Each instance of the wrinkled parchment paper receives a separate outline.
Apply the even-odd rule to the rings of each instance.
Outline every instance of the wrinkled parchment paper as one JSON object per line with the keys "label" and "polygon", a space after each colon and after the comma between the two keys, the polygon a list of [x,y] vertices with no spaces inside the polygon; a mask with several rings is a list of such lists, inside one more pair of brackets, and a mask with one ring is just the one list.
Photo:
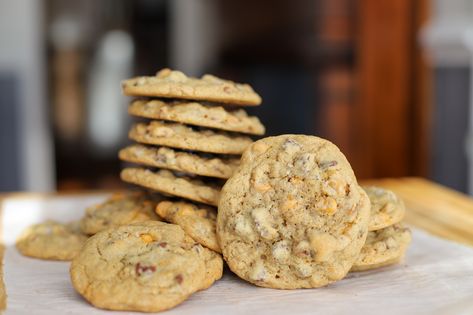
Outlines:
{"label": "wrinkled parchment paper", "polygon": [[[473,314],[473,247],[464,246],[429,235],[419,230],[413,229],[413,240],[405,260],[402,264],[373,271],[351,273],[343,280],[323,288],[306,290],[274,290],[255,287],[241,280],[227,271],[223,278],[208,290],[195,294],[187,301],[165,314],[300,314],[404,314]],[[6,199],[3,205],[2,230],[2,238],[7,247],[4,259],[4,270],[7,295],[7,314],[111,314],[112,312],[97,309],[91,306],[76,293],[70,283],[67,262],[53,262],[34,259],[21,256],[13,245],[16,238],[26,226],[48,219],[66,221],[80,218],[85,207],[102,200],[107,196],[103,195],[82,195],[66,197],[15,199]],[[126,312],[114,312],[119,315]]]}

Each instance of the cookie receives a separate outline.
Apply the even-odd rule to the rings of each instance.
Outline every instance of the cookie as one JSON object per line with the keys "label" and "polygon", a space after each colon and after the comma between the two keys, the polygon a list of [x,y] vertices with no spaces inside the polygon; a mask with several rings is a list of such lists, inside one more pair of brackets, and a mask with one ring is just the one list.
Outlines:
{"label": "cookie", "polygon": [[148,124],[140,123],[134,125],[130,131],[129,136],[131,140],[146,144],[160,145],[169,147],[213,153],[228,154],[241,154],[244,149],[253,142],[249,137],[233,135],[226,132],[222,132],[205,129],[197,130],[185,125],[174,123],[168,123],[160,121],[153,121]]}
{"label": "cookie", "polygon": [[221,106],[216,106],[194,102],[172,101],[154,100],[136,100],[132,102],[128,109],[128,113],[132,115],[146,118],[178,122],[186,124],[230,131],[258,135],[263,135],[265,132],[265,128],[257,117],[248,115],[245,110],[241,109],[230,110],[226,109]]}
{"label": "cookie", "polygon": [[153,220],[160,220],[160,217],[156,214],[154,210],[159,199],[158,197],[139,193],[116,193],[102,203],[90,207],[86,209],[85,216],[81,219],[80,224],[81,230],[86,234],[92,235],[111,227],[116,227],[132,223]]}
{"label": "cookie", "polygon": [[220,192],[220,187],[209,183],[205,183],[200,180],[187,177],[178,177],[168,170],[160,170],[156,172],[141,168],[124,168],[121,173],[121,179],[126,182],[134,184],[154,190],[167,194],[184,198],[207,204],[216,206],[218,203]]}
{"label": "cookie", "polygon": [[88,237],[82,233],[79,226],[79,222],[73,222],[65,224],[49,220],[42,223],[33,225],[28,228],[21,234],[16,243],[16,246],[20,253],[26,256],[49,260],[71,260],[78,254]]}
{"label": "cookie", "polygon": [[399,222],[404,218],[405,212],[405,207],[403,202],[394,192],[380,187],[370,186],[362,186],[370,199],[371,205],[371,211],[369,227],[369,231],[373,231],[382,229]]}
{"label": "cookie", "polygon": [[396,224],[380,230],[369,232],[365,243],[358,258],[350,271],[360,271],[372,269],[392,264],[398,262],[404,254],[411,240],[411,233],[408,228],[401,224]]}
{"label": "cookie", "polygon": [[217,252],[221,252],[217,239],[216,232],[216,223],[217,211],[215,208],[202,206],[182,201],[162,201],[157,205],[156,210],[157,214],[167,221],[178,225],[190,236],[197,242]]}
{"label": "cookie", "polygon": [[228,80],[224,80],[209,74],[204,75],[200,78],[189,77],[179,71],[174,71],[166,68],[161,70],[154,76],[142,76],[126,80],[122,82],[122,90],[125,95],[132,96],[147,96],[169,98],[175,98],[193,100],[200,100],[235,104],[253,106],[261,104],[261,97],[247,84],[236,83]]}
{"label": "cookie", "polygon": [[243,154],[240,166],[226,183],[221,192],[217,220],[217,236],[224,258],[232,271],[242,278],[259,286],[283,289],[310,288],[323,286],[343,278],[356,260],[366,239],[370,209],[369,198],[359,186],[350,165],[344,156],[334,144],[318,137],[299,135],[283,135],[263,139],[252,144]]}
{"label": "cookie", "polygon": [[233,172],[239,164],[239,158],[233,157],[218,157],[207,154],[197,154],[173,149],[165,147],[155,147],[140,145],[133,145],[122,149],[119,153],[119,159],[134,163],[141,164],[153,167],[170,169],[176,171],[189,173],[199,175],[226,179],[230,177]]}
{"label": "cookie", "polygon": [[89,239],[80,253],[72,262],[70,269],[71,280],[74,287],[85,299],[95,306],[103,309],[153,312],[161,311],[174,307],[188,298],[192,293],[206,288],[222,276],[223,263],[220,255],[203,247],[191,238],[177,225],[156,221],[148,221],[119,227],[115,229],[109,229],[98,233]]}

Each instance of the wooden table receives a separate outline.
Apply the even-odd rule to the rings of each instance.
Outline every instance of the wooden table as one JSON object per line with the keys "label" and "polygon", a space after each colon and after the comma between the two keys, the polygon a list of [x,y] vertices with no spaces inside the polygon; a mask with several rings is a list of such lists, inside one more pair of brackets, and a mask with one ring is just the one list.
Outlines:
{"label": "wooden table", "polygon": [[473,199],[468,196],[435,183],[421,178],[400,178],[396,179],[384,179],[363,181],[361,184],[381,186],[392,190],[404,200],[407,209],[405,221],[413,226],[423,229],[431,233],[444,238],[473,246]]}

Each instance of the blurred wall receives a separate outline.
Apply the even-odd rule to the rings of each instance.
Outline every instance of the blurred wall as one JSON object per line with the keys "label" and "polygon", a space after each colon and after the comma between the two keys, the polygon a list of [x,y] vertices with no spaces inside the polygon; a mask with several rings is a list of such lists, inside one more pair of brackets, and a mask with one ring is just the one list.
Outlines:
{"label": "blurred wall", "polygon": [[54,185],[54,175],[52,146],[45,103],[45,58],[43,28],[43,2],[34,0],[0,0],[0,94],[0,130],[3,134],[0,138],[0,190],[23,190],[46,191],[53,189]]}

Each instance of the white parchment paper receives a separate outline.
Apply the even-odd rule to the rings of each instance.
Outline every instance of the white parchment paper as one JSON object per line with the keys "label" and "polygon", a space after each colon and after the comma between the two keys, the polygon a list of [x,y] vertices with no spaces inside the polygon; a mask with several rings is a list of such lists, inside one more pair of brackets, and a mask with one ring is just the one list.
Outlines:
{"label": "white parchment paper", "polygon": [[[446,241],[414,229],[413,234],[413,241],[403,264],[377,270],[350,274],[343,280],[323,288],[307,290],[294,290],[290,291],[259,288],[240,280],[229,272],[210,289],[195,294],[187,301],[164,314],[361,314],[365,315],[376,314],[473,314],[473,248]],[[31,224],[48,219],[63,221],[80,218],[86,206],[104,199],[106,195],[58,197],[50,199],[31,198],[27,199],[7,199],[3,206],[3,237],[7,246],[4,262],[5,282],[8,296],[6,314],[110,314],[114,312],[96,309],[90,305],[75,292],[70,283],[67,262],[55,262],[38,260],[21,256],[13,246],[14,241],[23,228]]]}

